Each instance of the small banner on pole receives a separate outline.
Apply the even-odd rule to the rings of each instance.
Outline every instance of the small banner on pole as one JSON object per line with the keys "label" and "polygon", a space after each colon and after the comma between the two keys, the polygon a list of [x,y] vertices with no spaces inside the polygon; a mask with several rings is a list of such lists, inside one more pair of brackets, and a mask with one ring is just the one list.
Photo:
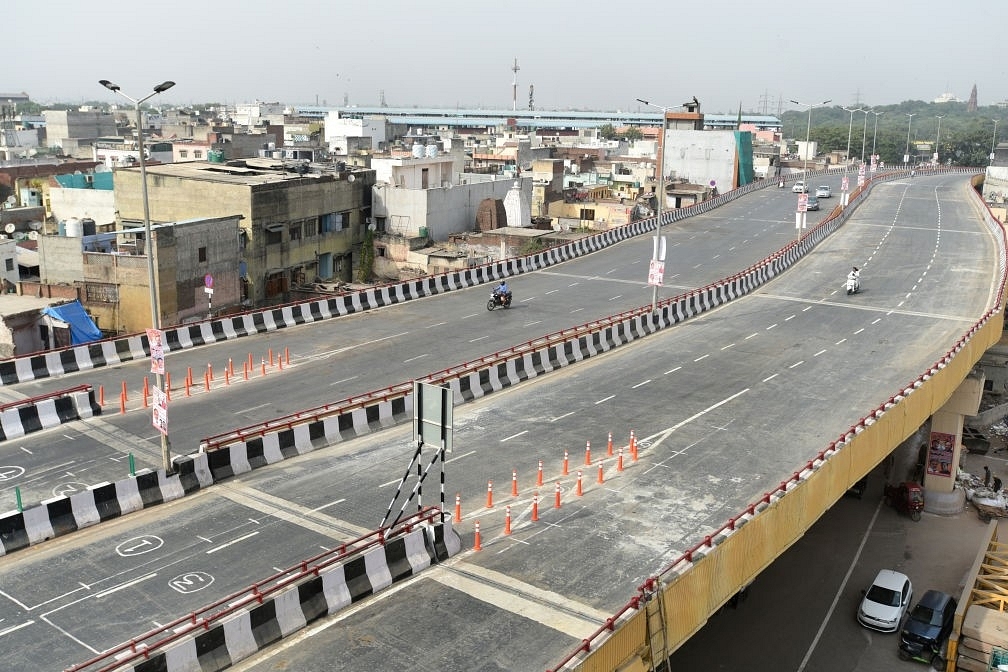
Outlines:
{"label": "small banner on pole", "polygon": [[166,437],[168,432],[167,425],[167,396],[165,392],[155,387],[153,391],[152,420],[153,427]]}
{"label": "small banner on pole", "polygon": [[146,329],[150,349],[151,373],[164,375],[165,369],[163,342],[163,331],[156,329]]}

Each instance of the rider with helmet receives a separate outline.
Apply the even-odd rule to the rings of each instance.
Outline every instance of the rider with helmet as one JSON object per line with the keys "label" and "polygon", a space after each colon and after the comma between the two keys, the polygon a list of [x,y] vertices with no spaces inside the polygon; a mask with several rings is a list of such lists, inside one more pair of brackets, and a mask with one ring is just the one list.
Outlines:
{"label": "rider with helmet", "polygon": [[493,293],[498,302],[502,304],[510,297],[511,293],[505,280],[501,279],[498,286],[494,289]]}

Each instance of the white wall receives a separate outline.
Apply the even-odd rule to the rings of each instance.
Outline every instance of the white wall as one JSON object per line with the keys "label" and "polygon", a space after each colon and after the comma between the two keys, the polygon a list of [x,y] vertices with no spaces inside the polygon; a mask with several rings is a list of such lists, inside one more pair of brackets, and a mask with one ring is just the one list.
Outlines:
{"label": "white wall", "polygon": [[91,217],[98,226],[114,223],[115,219],[114,191],[101,189],[55,188],[49,187],[50,204],[53,216],[57,220]]}
{"label": "white wall", "polygon": [[[482,200],[489,198],[504,200],[514,183],[515,179],[499,179],[491,181],[478,181],[452,187],[421,190],[400,188],[385,184],[376,185],[373,189],[373,216],[386,218],[386,233],[411,237],[418,236],[420,227],[426,227],[429,235],[434,241],[445,241],[450,234],[475,230],[476,214]],[[520,178],[521,188],[526,194],[525,198],[526,206],[531,200],[532,177]]]}
{"label": "white wall", "polygon": [[337,146],[341,152],[346,152],[348,137],[370,137],[372,141],[372,147],[377,148],[379,144],[387,142],[385,119],[378,117],[367,117],[362,119],[346,118],[339,117],[338,111],[331,111],[326,114],[324,125],[325,141],[331,150]]}
{"label": "white wall", "polygon": [[[9,239],[0,239],[0,278],[6,280],[15,286],[19,279],[18,267],[16,257],[16,240],[7,238]],[[0,292],[4,288],[0,285]],[[10,265],[10,270],[7,269]]]}
{"label": "white wall", "polygon": [[689,183],[707,185],[714,180],[720,193],[734,188],[736,154],[737,150],[733,131],[714,131],[670,130],[667,135],[664,150],[666,175],[672,175],[677,178],[685,178]]}

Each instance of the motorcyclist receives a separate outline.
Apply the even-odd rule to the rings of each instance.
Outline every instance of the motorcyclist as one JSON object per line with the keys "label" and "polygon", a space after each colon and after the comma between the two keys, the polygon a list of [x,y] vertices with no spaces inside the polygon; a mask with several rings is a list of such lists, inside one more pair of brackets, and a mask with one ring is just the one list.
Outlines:
{"label": "motorcyclist", "polygon": [[493,293],[498,302],[503,303],[505,299],[510,293],[509,287],[504,279],[501,279],[498,286],[493,290]]}
{"label": "motorcyclist", "polygon": [[859,288],[860,283],[859,282],[860,271],[858,267],[853,266],[847,277],[849,282],[853,283],[855,290]]}

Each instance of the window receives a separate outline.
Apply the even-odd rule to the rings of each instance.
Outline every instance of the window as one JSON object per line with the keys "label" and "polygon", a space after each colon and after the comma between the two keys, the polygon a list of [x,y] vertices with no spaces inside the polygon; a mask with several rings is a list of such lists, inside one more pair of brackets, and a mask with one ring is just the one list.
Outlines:
{"label": "window", "polygon": [[287,228],[285,224],[281,223],[270,223],[264,225],[265,241],[267,245],[280,244],[283,239],[283,233]]}
{"label": "window", "polygon": [[188,158],[188,150],[180,150],[180,158]]}
{"label": "window", "polygon": [[14,260],[11,258],[7,258],[5,261],[5,269],[9,272],[14,270]]}
{"label": "window", "polygon": [[207,262],[207,248],[204,246],[198,248],[198,262]]}
{"label": "window", "polygon": [[289,240],[294,241],[301,240],[302,236],[302,226],[299,222],[298,224],[292,224],[289,229]]}
{"label": "window", "polygon": [[200,150],[194,150],[194,157],[195,159],[199,159],[203,158],[203,152]]}
{"label": "window", "polygon": [[580,212],[580,219],[582,220],[595,221],[595,214],[594,209],[586,208],[582,208]]}

